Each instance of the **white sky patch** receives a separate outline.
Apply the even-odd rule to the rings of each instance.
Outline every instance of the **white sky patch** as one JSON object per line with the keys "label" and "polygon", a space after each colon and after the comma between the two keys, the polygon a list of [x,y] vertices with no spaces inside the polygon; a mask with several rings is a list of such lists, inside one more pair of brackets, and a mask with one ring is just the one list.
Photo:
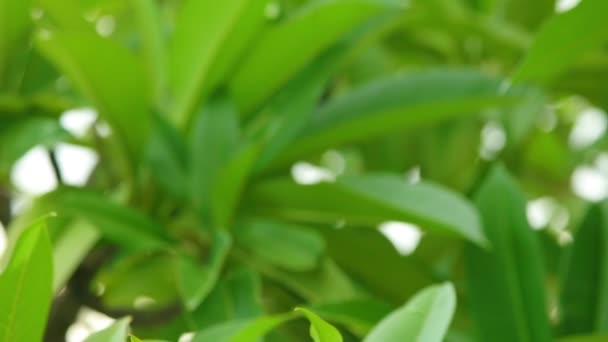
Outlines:
{"label": "white sky patch", "polygon": [[570,10],[577,6],[581,1],[582,0],[558,0],[556,3],[555,7],[555,11],[559,13],[565,12]]}
{"label": "white sky patch", "polygon": [[299,162],[294,164],[291,170],[292,177],[298,184],[307,185],[315,184],[324,181],[331,181],[335,180],[335,176],[328,170],[314,165],[309,163],[303,162]]}
{"label": "white sky patch", "polygon": [[409,223],[390,221],[389,222],[385,222],[379,225],[379,229],[393,245],[400,254],[404,255],[408,255],[414,252],[420,241],[422,234],[420,229],[415,225]]}
{"label": "white sky patch", "polygon": [[53,169],[46,149],[41,146],[36,146],[29,151],[15,163],[11,171],[11,179],[16,188],[28,195],[40,195],[51,191],[57,187],[57,183]]}
{"label": "white sky patch", "polygon": [[61,170],[64,183],[71,185],[81,186],[85,185],[99,158],[96,152],[88,148],[69,144],[61,143],[57,145],[55,150],[58,162]]}
{"label": "white sky patch", "polygon": [[487,160],[493,159],[504,147],[506,143],[506,135],[503,127],[499,123],[493,122],[489,122],[484,125],[481,132],[480,156]]}
{"label": "white sky patch", "polygon": [[94,310],[84,307],[79,312],[75,323],[69,327],[66,333],[66,342],[82,342],[89,336],[94,333],[110,326],[115,321],[114,319]]}
{"label": "white sky patch", "polygon": [[114,17],[112,16],[106,15],[108,16],[103,16],[98,19],[96,23],[96,31],[99,35],[103,37],[107,37],[111,35],[115,30],[115,25],[116,25]]}
{"label": "white sky patch", "polygon": [[594,202],[600,201],[608,196],[608,178],[600,171],[598,169],[587,166],[579,166],[574,171],[571,178],[571,186],[574,193],[578,196],[586,200]]}
{"label": "white sky patch", "polygon": [[2,223],[0,221],[0,259],[2,259],[2,257],[6,249],[7,241],[6,231]]}
{"label": "white sky patch", "polygon": [[97,117],[97,114],[95,110],[91,108],[78,108],[76,109],[69,110],[63,113],[60,119],[60,123],[64,129],[65,129],[75,136],[77,137],[81,137],[85,136],[87,132],[94,123]]}
{"label": "white sky patch", "polygon": [[578,149],[586,147],[592,144],[600,138],[605,132],[608,125],[608,121],[606,118],[606,113],[599,109],[595,108],[588,108],[581,112],[577,118],[569,136],[569,145],[573,148]]}

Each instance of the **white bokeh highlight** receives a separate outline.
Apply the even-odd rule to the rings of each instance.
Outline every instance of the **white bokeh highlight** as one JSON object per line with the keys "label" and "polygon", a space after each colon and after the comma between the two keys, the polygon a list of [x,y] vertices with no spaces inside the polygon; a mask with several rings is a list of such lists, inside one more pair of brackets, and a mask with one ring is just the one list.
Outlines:
{"label": "white bokeh highlight", "polygon": [[385,222],[379,225],[379,229],[382,233],[393,245],[398,252],[402,255],[409,255],[415,251],[420,241],[422,234],[421,230],[416,225],[404,222],[388,221],[390,222]]}
{"label": "white bokeh highlight", "polygon": [[600,201],[608,196],[608,177],[596,168],[588,166],[579,166],[574,171],[571,178],[571,186],[574,193],[578,196],[586,200],[593,202]]}
{"label": "white bokeh highlight", "polygon": [[57,182],[48,153],[46,148],[42,146],[36,146],[29,151],[21,158],[16,162],[11,171],[11,181],[18,190],[26,195],[35,196],[43,194],[53,190],[57,187]]}
{"label": "white bokeh highlight", "polygon": [[569,137],[569,145],[575,149],[580,149],[591,145],[604,135],[608,126],[608,122],[605,112],[597,108],[587,108],[579,114],[571,131]]}
{"label": "white bokeh highlight", "polygon": [[66,342],[81,342],[83,341],[92,334],[108,327],[116,320],[89,308],[83,307],[78,314],[75,322],[68,329],[66,333]]}
{"label": "white bokeh highlight", "polygon": [[577,6],[581,1],[582,0],[558,0],[555,5],[555,11],[559,13],[565,12],[570,10]]}
{"label": "white bokeh highlight", "polygon": [[61,143],[57,145],[55,150],[58,162],[60,166],[63,180],[65,184],[77,186],[81,186],[85,185],[99,158],[96,152],[88,148],[75,145]]}

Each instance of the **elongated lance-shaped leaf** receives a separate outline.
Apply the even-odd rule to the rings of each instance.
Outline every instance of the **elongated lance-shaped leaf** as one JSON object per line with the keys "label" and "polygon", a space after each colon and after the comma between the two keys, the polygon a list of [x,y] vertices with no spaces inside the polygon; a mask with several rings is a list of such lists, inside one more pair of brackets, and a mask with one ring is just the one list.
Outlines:
{"label": "elongated lance-shaped leaf", "polygon": [[601,0],[583,0],[573,9],[555,16],[547,22],[536,36],[532,45],[520,66],[513,77],[515,81],[522,82],[536,81],[541,82],[549,80],[575,63],[589,51],[601,48],[608,40],[608,32],[605,28],[605,15],[608,10],[608,2]]}
{"label": "elongated lance-shaped leaf", "polygon": [[375,15],[385,10],[398,8],[391,1],[375,0],[330,0],[328,1],[316,1],[306,5],[292,16],[265,31],[259,42],[252,53],[239,68],[230,86],[240,108],[246,113],[252,111],[316,57],[345,35]]}
{"label": "elongated lance-shaped leaf", "polygon": [[28,227],[19,237],[11,254],[7,253],[4,257],[10,258],[6,266],[0,275],[0,341],[4,342],[25,341],[41,341],[46,323],[52,297],[53,270],[51,245],[46,226],[45,221],[39,221]]}
{"label": "elongated lance-shaped leaf", "polygon": [[171,242],[163,227],[141,213],[137,211],[113,202],[99,194],[89,190],[65,187],[57,190],[41,198],[39,205],[67,216],[84,220],[90,223],[101,233],[104,238],[129,250],[164,248],[170,246]]}
{"label": "elongated lance-shaped leaf", "polygon": [[551,334],[547,316],[543,278],[541,255],[536,237],[528,224],[525,211],[526,203],[516,184],[503,167],[497,166],[489,175],[475,196],[475,202],[480,212],[485,233],[492,246],[491,250],[484,250],[472,245],[467,246],[466,255],[466,266],[468,289],[472,314],[476,321],[481,340],[536,342],[551,341]]}
{"label": "elongated lance-shaped leaf", "polygon": [[338,178],[335,182],[327,182],[311,185],[300,185],[290,180],[275,180],[262,183],[252,189],[247,206],[260,213],[311,222],[333,222],[344,219],[351,223],[374,225],[386,221],[406,221],[418,224],[424,229],[432,232],[462,236],[480,245],[485,245],[486,241],[475,209],[465,198],[439,186],[425,182],[411,184],[396,176],[388,175],[368,175]]}
{"label": "elongated lance-shaped leaf", "polygon": [[365,338],[363,342],[405,341],[428,342],[439,342],[443,341],[456,307],[456,296],[454,288],[452,284],[448,283],[427,288],[416,295],[402,307],[394,311],[382,320]]}
{"label": "elongated lance-shaped leaf", "polygon": [[3,89],[5,85],[5,80],[9,62],[13,58],[13,54],[18,48],[20,43],[26,38],[31,25],[30,12],[31,0],[16,1],[6,0],[1,0],[0,3],[0,89]]}
{"label": "elongated lance-shaped leaf", "polygon": [[567,263],[563,273],[560,300],[560,332],[566,335],[571,335],[595,332],[608,332],[608,205],[605,201],[591,207],[576,231],[573,244],[569,247]]}
{"label": "elongated lance-shaped leaf", "polygon": [[307,127],[301,130],[297,138],[298,144],[294,144],[278,157],[277,163],[284,164],[328,148],[351,142],[368,139],[401,129],[410,129],[476,113],[484,109],[514,103],[524,96],[516,91],[506,92],[500,91],[501,81],[472,70],[456,69],[436,69],[409,73],[392,76],[369,83],[340,96],[319,109]]}
{"label": "elongated lance-shaped leaf", "polygon": [[196,108],[201,102],[226,76],[233,67],[240,59],[243,52],[257,36],[266,21],[264,10],[267,0],[225,0],[220,3],[211,1],[187,0],[183,5],[176,21],[176,26],[170,48],[169,60],[170,64],[170,77],[174,106],[172,116],[173,120],[181,127],[185,127],[189,122]]}
{"label": "elongated lance-shaped leaf", "polygon": [[59,31],[38,35],[36,45],[43,55],[48,59],[74,83],[75,88],[81,92],[89,99],[99,112],[102,117],[111,125],[113,132],[126,149],[128,159],[132,164],[139,158],[149,134],[151,119],[148,112],[150,95],[147,91],[147,81],[140,67],[135,58],[126,48],[93,33],[72,31]]}

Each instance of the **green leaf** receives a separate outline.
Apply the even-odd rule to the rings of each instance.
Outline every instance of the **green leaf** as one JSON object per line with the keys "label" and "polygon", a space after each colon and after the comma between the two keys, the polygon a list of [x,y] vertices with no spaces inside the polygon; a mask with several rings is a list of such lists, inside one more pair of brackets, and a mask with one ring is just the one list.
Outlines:
{"label": "green leaf", "polygon": [[66,226],[60,236],[54,240],[53,247],[53,261],[54,267],[53,292],[56,293],[64,286],[66,282],[98,241],[100,237],[100,233],[93,225],[81,220],[77,220]]}
{"label": "green leaf", "polygon": [[214,201],[213,195],[214,185],[223,169],[228,163],[237,150],[239,141],[239,128],[238,115],[232,103],[226,97],[220,97],[207,104],[205,108],[200,112],[193,128],[191,139],[191,192],[194,205],[206,219],[211,220],[211,202]]}
{"label": "green leaf", "polygon": [[215,183],[212,187],[212,196],[211,211],[217,227],[228,227],[232,221],[234,213],[241,199],[243,191],[259,154],[260,149],[258,145],[254,144],[250,144],[241,147],[219,172],[218,177]]}
{"label": "green leaf", "polygon": [[2,122],[2,127],[0,129],[0,175],[9,172],[12,165],[17,160],[33,147],[37,145],[41,145],[49,147],[58,142],[68,139],[70,135],[62,128],[57,120],[49,118],[39,117],[33,117],[15,121],[11,124]]}
{"label": "green leaf", "polygon": [[523,82],[536,81],[540,82],[549,80],[580,60],[584,55],[593,50],[599,50],[608,39],[608,32],[605,28],[605,14],[608,10],[608,2],[601,0],[583,0],[572,10],[556,15],[547,22],[536,36],[532,46],[529,50],[522,63],[513,77],[514,81]]}
{"label": "green leaf", "polygon": [[12,53],[19,47],[26,38],[31,26],[30,12],[31,0],[16,1],[8,0],[2,0],[0,3],[0,90],[5,86],[5,74],[9,69],[8,63],[13,57]]}
{"label": "green leaf", "polygon": [[48,19],[53,25],[61,29],[93,32],[94,28],[93,24],[86,21],[84,17],[84,8],[81,1],[67,0],[34,0],[35,5],[40,9],[44,11],[44,17]]}
{"label": "green leaf", "polygon": [[[188,124],[195,108],[200,104],[201,99],[207,96],[225,78],[227,74],[239,60],[244,50],[258,34],[265,22],[264,11],[267,0],[230,0],[224,1],[220,4],[208,1],[188,0],[183,5],[179,13],[177,20],[170,51],[170,76],[175,106],[172,115],[180,127]],[[207,19],[201,21],[202,16]]]}
{"label": "green leaf", "polygon": [[102,117],[111,125],[114,134],[128,151],[133,162],[138,159],[149,134],[151,119],[148,112],[149,98],[147,81],[134,56],[125,48],[107,39],[102,38],[93,33],[70,31],[51,32],[49,36],[39,34],[36,45],[43,55],[48,59],[72,81],[77,89],[83,93],[93,104],[97,109]]}
{"label": "green leaf", "polygon": [[569,336],[565,338],[559,339],[559,342],[604,342],[608,341],[608,335],[582,335],[578,336]]}
{"label": "green leaf", "polygon": [[374,0],[331,0],[327,1],[315,1],[307,5],[287,19],[269,28],[260,39],[254,50],[240,66],[230,86],[240,108],[246,113],[254,109],[314,59],[338,40],[376,14],[395,7],[388,5],[388,1]]}
{"label": "green leaf", "polygon": [[131,318],[127,317],[119,320],[115,322],[110,326],[89,336],[84,342],[124,342],[127,338],[129,331],[129,325],[131,321]]}
{"label": "green leaf", "polygon": [[217,233],[213,240],[208,263],[204,267],[196,261],[184,256],[178,257],[177,272],[178,291],[179,290],[186,308],[191,311],[198,307],[201,302],[206,298],[215,286],[232,245],[232,241],[229,234],[223,231]]}
{"label": "green leaf", "polygon": [[472,314],[477,323],[481,340],[504,341],[530,341],[539,342],[552,340],[546,311],[541,254],[534,233],[528,224],[525,211],[526,202],[517,185],[504,168],[496,166],[475,196],[475,202],[481,214],[485,233],[492,246],[492,250],[483,250],[475,246],[469,245],[466,250],[466,267],[469,296]]}
{"label": "green leaf", "polygon": [[154,249],[169,247],[171,241],[167,236],[162,226],[135,210],[120,205],[93,191],[74,188],[64,187],[44,196],[40,201],[48,208],[55,210],[60,214],[84,220],[90,223],[108,240],[129,250]]}
{"label": "green leaf", "polygon": [[200,329],[220,323],[224,321],[250,319],[260,317],[263,313],[261,298],[262,285],[260,275],[256,272],[247,268],[239,268],[221,279],[210,294],[192,314],[193,321],[196,322],[196,327]]}
{"label": "green leaf", "polygon": [[388,239],[378,230],[365,229],[365,227],[355,228],[335,229],[332,227],[322,230],[327,246],[328,253],[341,268],[357,279],[360,284],[373,293],[392,302],[403,302],[425,286],[432,284],[432,279],[425,268],[419,266],[414,258],[401,256]]}
{"label": "green leaf", "polygon": [[330,321],[342,324],[347,327],[356,334],[363,335],[367,333],[384,317],[389,314],[391,310],[391,306],[375,299],[367,298],[361,298],[338,302],[324,303],[310,307],[310,309]]}
{"label": "green leaf", "polygon": [[456,296],[453,284],[447,283],[446,284],[430,287],[422,291],[409,301],[402,307],[394,311],[377,325],[363,341],[367,342],[404,341],[437,342],[441,342],[445,336],[456,307]]}
{"label": "green leaf", "polygon": [[147,72],[151,81],[151,92],[156,100],[158,105],[162,105],[166,88],[167,68],[167,62],[165,36],[163,33],[159,4],[155,1],[143,0],[130,0],[130,5],[133,10],[134,19],[136,23],[142,44],[142,50],[145,62]]}
{"label": "green leaf", "polygon": [[210,327],[196,334],[191,342],[206,342],[210,341],[219,342],[255,342],[271,330],[281,324],[293,318],[293,314],[282,314],[284,315],[269,316],[263,317],[253,320],[246,320],[232,321]]}
{"label": "green leaf", "polygon": [[501,81],[471,70],[449,69],[435,69],[392,76],[369,83],[340,96],[318,110],[313,119],[297,138],[298,143],[293,145],[279,157],[277,162],[282,165],[325,149],[346,143],[375,137],[401,129],[410,129],[476,113],[487,108],[509,104],[518,101],[521,95],[516,92],[500,92]]}
{"label": "green leaf", "polygon": [[258,220],[245,223],[238,228],[238,240],[247,250],[251,251],[254,256],[272,264],[293,271],[306,271],[315,268],[319,263],[324,251],[324,240],[315,232],[307,229],[303,227],[275,222]]}
{"label": "green leaf", "polygon": [[164,118],[158,115],[153,115],[153,127],[150,139],[146,146],[145,161],[153,178],[159,186],[169,194],[180,200],[184,200],[188,198],[189,193],[187,177],[188,173],[188,156],[186,144],[184,140],[177,130]]}
{"label": "green leaf", "polygon": [[604,202],[592,206],[579,226],[574,237],[574,243],[568,248],[568,257],[562,277],[562,282],[560,298],[560,332],[566,335],[596,332],[608,332],[608,272],[606,268],[608,260],[608,204]]}
{"label": "green leaf", "polygon": [[322,320],[321,318],[311,311],[303,308],[296,308],[295,311],[303,314],[310,322],[310,334],[314,341],[315,342],[342,342],[343,340],[341,335],[339,331],[334,327],[328,323]]}
{"label": "green leaf", "polygon": [[280,216],[304,221],[333,222],[345,219],[350,223],[376,224],[386,221],[408,221],[419,225],[424,229],[434,232],[461,236],[481,245],[485,245],[486,241],[481,229],[476,211],[465,198],[433,184],[425,182],[410,184],[400,177],[387,175],[367,175],[338,178],[335,182],[328,182],[311,185],[299,185],[289,180],[273,180],[258,185],[252,190],[249,205],[258,212],[265,212]]}
{"label": "green leaf", "polygon": [[52,297],[52,285],[53,277],[51,244],[44,221],[39,221],[26,229],[19,237],[6,267],[0,275],[0,341],[4,342],[25,341],[41,341],[45,327]]}

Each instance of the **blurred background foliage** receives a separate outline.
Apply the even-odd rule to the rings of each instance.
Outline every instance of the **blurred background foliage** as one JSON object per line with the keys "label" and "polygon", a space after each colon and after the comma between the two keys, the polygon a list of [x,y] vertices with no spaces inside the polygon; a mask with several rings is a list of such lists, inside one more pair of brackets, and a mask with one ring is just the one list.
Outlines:
{"label": "blurred background foliage", "polygon": [[[480,0],[228,0],[217,3],[199,0],[0,0],[0,220],[7,229],[9,249],[35,217],[56,212],[48,221],[54,263],[53,298],[45,333],[45,341],[80,341],[108,318],[132,317],[131,330],[136,336],[176,341],[186,332],[306,307],[338,327],[345,341],[361,341],[383,317],[429,285],[452,281],[458,301],[448,333],[411,341],[603,341],[608,328],[607,237],[604,199],[608,196],[607,116],[608,104],[607,2],[600,0],[564,1]],[[268,341],[308,341],[308,325],[296,320],[269,333]],[[435,317],[437,332],[447,318]],[[42,161],[25,164],[35,152]],[[369,334],[380,341],[390,335]]]}

